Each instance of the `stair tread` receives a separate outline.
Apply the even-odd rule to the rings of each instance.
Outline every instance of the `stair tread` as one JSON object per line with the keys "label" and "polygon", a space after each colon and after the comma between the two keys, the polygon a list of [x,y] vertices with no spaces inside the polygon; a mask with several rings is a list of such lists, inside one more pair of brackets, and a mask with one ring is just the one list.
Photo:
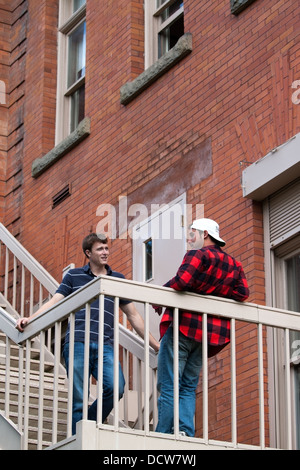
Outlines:
{"label": "stair tread", "polygon": [[[10,375],[13,376],[19,376],[19,371],[20,371],[19,367],[10,366]],[[45,371],[44,370],[44,375],[45,379],[49,379],[52,377],[53,379],[53,372]],[[30,374],[34,376],[39,376],[40,374],[39,370],[37,370],[33,369],[35,370],[30,370]],[[5,374],[6,370],[5,367],[1,367],[2,365],[5,366],[4,364],[0,364],[0,374]],[[59,379],[64,380],[67,378],[66,374],[59,374],[58,377]],[[25,369],[24,368],[23,373],[25,373]]]}
{"label": "stair tread", "polygon": [[[12,380],[19,381],[20,376],[19,371],[16,367],[14,371],[10,369],[10,373],[9,375]],[[40,376],[39,371],[30,371],[30,376],[32,381],[38,381],[40,380]],[[53,381],[53,374],[44,372],[44,381],[47,382]],[[61,383],[65,383],[66,381],[66,376],[59,375],[57,380]],[[0,378],[3,377],[7,377],[6,371],[0,367]],[[25,377],[25,369],[23,372],[23,380]]]}

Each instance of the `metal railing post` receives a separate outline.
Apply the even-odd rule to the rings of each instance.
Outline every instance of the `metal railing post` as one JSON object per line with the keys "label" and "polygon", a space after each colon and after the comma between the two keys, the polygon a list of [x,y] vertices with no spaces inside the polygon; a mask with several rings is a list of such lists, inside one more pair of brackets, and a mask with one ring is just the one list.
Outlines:
{"label": "metal railing post", "polygon": [[237,408],[236,385],[236,346],[235,323],[235,319],[231,319],[230,324],[230,339],[231,361],[231,437],[234,448],[237,446]]}
{"label": "metal railing post", "polygon": [[290,345],[289,330],[287,327],[285,330],[285,377],[286,399],[286,409],[287,431],[287,449],[290,450],[292,449],[292,417],[291,408],[292,410],[291,401],[291,384],[290,361]]}
{"label": "metal railing post", "polygon": [[37,450],[41,450],[43,446],[43,422],[44,408],[43,410],[44,404],[44,375],[45,343],[45,331],[41,331],[40,336],[40,356],[39,361],[40,359],[39,368],[39,389],[38,412],[38,423]]}
{"label": "metal railing post", "polygon": [[208,444],[208,356],[207,333],[207,314],[203,313],[202,316],[202,358],[203,366],[202,370],[203,384],[203,438],[205,443]]}
{"label": "metal railing post", "polygon": [[259,392],[259,423],[260,437],[260,446],[263,450],[265,447],[265,424],[264,419],[265,421],[264,404],[264,380],[263,357],[263,333],[262,324],[258,324],[258,358]]}
{"label": "metal railing post", "polygon": [[114,301],[114,383],[114,395],[113,399],[114,407],[114,428],[116,432],[118,428],[119,418],[119,298],[115,296]]}
{"label": "metal railing post", "polygon": [[55,323],[55,335],[54,358],[54,379],[53,402],[53,411],[52,434],[52,442],[54,445],[57,441],[58,421],[58,385],[59,367],[60,363],[61,345],[61,321]]}
{"label": "metal railing post", "polygon": [[99,326],[98,337],[98,372],[97,395],[98,404],[97,409],[97,422],[99,425],[102,424],[103,417],[102,416],[103,387],[103,362],[104,340],[104,301],[105,299],[103,294],[99,294],[99,323],[98,328]]}
{"label": "metal railing post", "polygon": [[145,434],[149,434],[149,430],[150,400],[150,389],[149,366],[149,309],[149,303],[145,303],[144,307],[144,428]]}
{"label": "metal railing post", "polygon": [[89,389],[89,366],[90,344],[90,320],[91,308],[90,303],[87,303],[85,307],[85,331],[84,354],[84,371],[83,394],[83,411],[82,416],[83,420],[87,420],[88,416],[88,411]]}
{"label": "metal railing post", "polygon": [[74,343],[75,321],[75,312],[71,312],[69,319],[69,349],[68,354],[69,352],[68,365],[68,394],[67,417],[67,437],[70,437],[72,434],[72,425],[73,403],[73,392],[74,370]]}
{"label": "metal railing post", "polygon": [[180,414],[179,405],[179,347],[179,312],[178,308],[175,308],[173,314],[173,354],[174,362],[173,366],[174,386],[174,398],[173,402],[174,410],[174,430],[175,438],[178,438],[179,434],[179,412]]}

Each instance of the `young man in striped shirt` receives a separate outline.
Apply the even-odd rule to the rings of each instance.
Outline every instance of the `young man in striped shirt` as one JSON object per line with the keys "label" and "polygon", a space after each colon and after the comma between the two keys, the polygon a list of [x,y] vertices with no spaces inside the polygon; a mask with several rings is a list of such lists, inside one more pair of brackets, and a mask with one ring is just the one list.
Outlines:
{"label": "young man in striped shirt", "polygon": [[[188,250],[176,275],[164,285],[179,291],[187,291],[205,295],[211,295],[229,298],[238,301],[245,301],[249,295],[248,286],[241,263],[223,251],[221,247],[225,245],[225,241],[220,238],[218,224],[210,219],[203,218],[193,221],[188,239]],[[179,428],[181,433],[190,436],[194,436],[194,420],[196,396],[196,389],[202,365],[202,313],[179,311]],[[158,420],[156,432],[173,433],[173,329],[172,325],[173,317],[172,309],[167,308],[164,313],[160,324],[161,342],[158,359],[158,390],[160,394],[158,401]],[[224,318],[208,316],[207,323],[208,357],[215,355],[230,342],[230,321]],[[162,311],[161,307],[154,307],[160,315]]]}
{"label": "young man in striped shirt", "polygon": [[[54,296],[47,302],[31,317],[19,319],[16,326],[19,331],[23,331],[26,326],[31,319],[79,289],[100,275],[106,275],[120,278],[124,278],[123,274],[112,270],[108,263],[109,249],[106,238],[99,238],[97,234],[91,233],[83,240],[82,249],[88,260],[88,264],[80,268],[70,269],[63,279]],[[113,367],[114,355],[113,351],[114,333],[114,299],[105,295],[104,308],[104,338],[103,371],[103,389],[102,420],[104,421],[113,408]],[[72,429],[74,435],[76,431],[76,423],[82,419],[83,395],[84,353],[85,329],[85,309],[80,309],[75,316],[74,368]],[[98,341],[99,319],[99,298],[91,303],[89,364],[89,372],[97,381],[98,377]],[[119,306],[126,315],[133,328],[142,338],[144,334],[144,321],[131,301],[120,299]],[[65,359],[67,371],[69,364],[69,327],[66,334],[63,354]],[[119,399],[123,395],[125,383],[122,370],[119,363]],[[88,419],[97,420],[97,399],[88,410]],[[150,333],[149,343],[155,351],[159,351],[159,344]]]}

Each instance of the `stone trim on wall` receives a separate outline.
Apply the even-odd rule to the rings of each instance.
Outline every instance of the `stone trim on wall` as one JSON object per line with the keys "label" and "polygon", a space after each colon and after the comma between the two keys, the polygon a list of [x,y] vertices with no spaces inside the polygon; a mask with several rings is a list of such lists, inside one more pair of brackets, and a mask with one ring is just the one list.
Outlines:
{"label": "stone trim on wall", "polygon": [[143,72],[134,80],[123,85],[120,90],[120,98],[121,104],[126,105],[142,92],[161,76],[186,56],[192,51],[192,37],[191,33],[185,33],[178,41],[174,47]]}
{"label": "stone trim on wall", "polygon": [[256,0],[230,0],[231,12],[232,13],[236,15],[238,14],[246,8]]}
{"label": "stone trim on wall", "polygon": [[32,166],[32,177],[36,178],[42,174],[46,170],[78,144],[85,138],[90,135],[90,118],[86,117],[79,124],[75,131],[73,132],[44,156],[40,158],[34,159]]}

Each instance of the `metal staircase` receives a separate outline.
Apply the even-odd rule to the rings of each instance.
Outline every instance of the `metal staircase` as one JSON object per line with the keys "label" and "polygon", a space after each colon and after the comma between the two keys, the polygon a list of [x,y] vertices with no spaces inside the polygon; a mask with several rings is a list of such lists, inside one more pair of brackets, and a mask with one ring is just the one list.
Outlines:
{"label": "metal staircase", "polygon": [[[4,226],[0,223],[0,260],[2,268],[1,277],[0,308],[0,414],[7,430],[10,424],[16,427],[22,437],[21,447],[27,449],[44,449],[65,439],[71,433],[68,429],[67,416],[70,411],[68,399],[70,388],[61,356],[62,330],[66,325],[67,319],[63,319],[58,328],[50,324],[44,331],[39,332],[23,342],[18,344],[20,334],[14,328],[15,321],[21,316],[30,315],[46,300],[55,293],[58,284],[46,271],[21,245],[7,230]],[[144,412],[141,395],[127,389],[121,414],[122,428],[139,426]],[[119,343],[124,347],[123,360],[125,365],[130,362],[129,351],[132,347],[143,361],[143,342],[124,326],[119,324]],[[151,396],[149,413],[153,414],[153,401]],[[128,410],[128,402],[138,406],[131,407],[135,412]],[[111,423],[114,418],[114,412],[107,421]],[[0,450],[1,446],[1,419],[0,421]],[[18,443],[10,443],[14,447],[18,447]],[[15,432],[14,437],[21,439]],[[93,392],[91,392],[91,400],[93,400]]]}
{"label": "metal staircase", "polygon": [[[22,434],[24,411],[25,393],[28,393],[29,404],[28,411],[28,449],[46,448],[53,442],[51,436],[54,382],[53,378],[54,362],[51,348],[47,350],[43,364],[43,397],[40,396],[40,346],[38,338],[32,339],[28,353],[25,345],[21,348],[8,338],[4,333],[0,333],[0,409],[4,417],[16,425]],[[46,271],[21,245],[1,223],[0,226],[0,238],[1,242],[0,253],[2,267],[1,278],[0,308],[2,312],[6,312],[12,319],[17,320],[20,316],[17,309],[24,315],[27,309],[28,315],[32,314],[34,309],[38,307],[34,293],[38,288],[39,298],[39,305],[46,298],[53,295],[58,284]],[[63,440],[66,436],[66,420],[67,398],[66,373],[61,364],[58,386],[59,394],[58,438]],[[38,423],[38,402],[43,401],[44,414],[42,425]],[[25,362],[29,359],[30,365],[26,367],[29,372],[29,376],[26,380]],[[41,442],[38,447],[38,432],[41,437]],[[20,363],[23,370],[20,378]],[[27,381],[27,390],[24,389]],[[22,358],[20,362],[20,354]]]}

